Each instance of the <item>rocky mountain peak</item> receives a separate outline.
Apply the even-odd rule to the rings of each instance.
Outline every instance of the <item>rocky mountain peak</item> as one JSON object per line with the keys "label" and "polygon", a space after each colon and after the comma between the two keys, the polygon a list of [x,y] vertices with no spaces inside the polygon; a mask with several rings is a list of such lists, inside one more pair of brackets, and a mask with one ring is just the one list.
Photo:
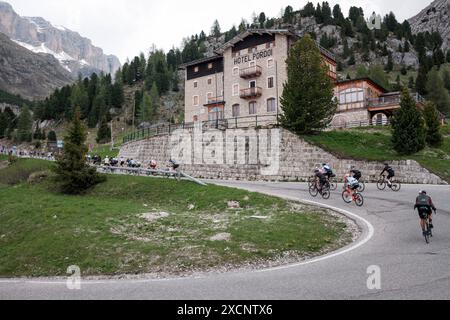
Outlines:
{"label": "rocky mountain peak", "polygon": [[409,20],[413,33],[439,31],[441,34],[443,40],[443,44],[442,48],[446,50],[450,49],[450,0],[435,0],[417,15]]}

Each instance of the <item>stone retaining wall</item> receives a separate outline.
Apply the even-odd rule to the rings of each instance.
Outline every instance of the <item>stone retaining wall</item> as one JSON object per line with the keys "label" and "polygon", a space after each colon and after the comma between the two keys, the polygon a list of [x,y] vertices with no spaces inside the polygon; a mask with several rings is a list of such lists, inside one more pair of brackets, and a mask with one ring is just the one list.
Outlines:
{"label": "stone retaining wall", "polygon": [[[140,161],[147,167],[150,160],[157,160],[160,169],[166,167],[169,159],[173,158],[182,164],[182,170],[188,174],[198,178],[215,179],[246,180],[291,181],[306,181],[312,174],[315,168],[324,163],[328,163],[332,166],[338,177],[343,177],[353,165],[362,171],[365,181],[376,181],[384,166],[383,163],[340,159],[325,151],[304,141],[297,136],[283,129],[230,129],[225,131],[211,130],[205,132],[200,129],[192,131],[179,131],[170,135],[161,135],[144,140],[125,144],[120,151],[119,157],[134,159]],[[395,161],[390,163],[397,173],[397,179],[404,183],[421,184],[447,184],[442,179],[422,167],[416,161],[408,160],[406,161]]]}

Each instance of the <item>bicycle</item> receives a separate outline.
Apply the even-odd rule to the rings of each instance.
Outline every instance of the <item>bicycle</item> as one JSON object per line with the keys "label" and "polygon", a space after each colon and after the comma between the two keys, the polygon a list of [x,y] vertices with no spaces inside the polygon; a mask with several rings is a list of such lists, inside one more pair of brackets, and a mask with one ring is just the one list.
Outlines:
{"label": "bicycle", "polygon": [[330,186],[330,190],[334,191],[337,190],[338,186],[337,182],[336,181],[335,177],[329,177],[328,179]]}
{"label": "bicycle", "polygon": [[359,181],[359,186],[357,190],[360,194],[361,193],[365,191],[366,186],[364,181]]}
{"label": "bicycle", "polygon": [[425,220],[426,231],[423,233],[424,239],[425,237],[425,241],[428,245],[430,243],[432,236],[433,238],[432,229],[430,227],[429,215],[427,215],[427,218],[422,220]]}
{"label": "bicycle", "polygon": [[389,185],[385,175],[382,175],[382,177],[377,183],[377,188],[381,191],[385,190],[388,185],[392,191],[396,192],[400,191],[401,187],[401,183],[397,181],[391,181],[391,184]]}
{"label": "bicycle", "polygon": [[346,203],[350,204],[353,200],[358,207],[362,207],[364,204],[364,198],[361,193],[354,191],[351,197],[350,195],[351,191],[349,187],[345,188],[342,194],[342,197],[345,203]]}
{"label": "bicycle", "polygon": [[312,197],[317,197],[319,193],[321,194],[322,198],[326,200],[330,198],[331,194],[330,190],[330,186],[329,183],[327,183],[322,187],[322,191],[317,188],[317,183],[312,184],[314,185],[310,185],[309,190],[309,192]]}

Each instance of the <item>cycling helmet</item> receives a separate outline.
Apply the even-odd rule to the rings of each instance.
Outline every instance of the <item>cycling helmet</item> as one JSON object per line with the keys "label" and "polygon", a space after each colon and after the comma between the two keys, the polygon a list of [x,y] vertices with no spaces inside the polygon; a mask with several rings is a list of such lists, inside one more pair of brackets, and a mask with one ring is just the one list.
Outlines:
{"label": "cycling helmet", "polygon": [[424,190],[421,190],[419,194],[421,195],[425,195],[428,193]]}

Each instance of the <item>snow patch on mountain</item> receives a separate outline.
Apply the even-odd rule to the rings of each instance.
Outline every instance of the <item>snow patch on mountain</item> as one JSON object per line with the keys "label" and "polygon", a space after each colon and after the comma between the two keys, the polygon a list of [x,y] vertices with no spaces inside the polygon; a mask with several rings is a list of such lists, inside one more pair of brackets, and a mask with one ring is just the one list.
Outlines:
{"label": "snow patch on mountain", "polygon": [[57,53],[50,49],[43,43],[42,42],[40,46],[33,46],[29,44],[17,40],[13,40],[14,42],[23,47],[35,53],[41,53],[53,55],[56,59],[60,61],[61,65],[65,61],[75,61],[77,60],[66,53],[62,51]]}

